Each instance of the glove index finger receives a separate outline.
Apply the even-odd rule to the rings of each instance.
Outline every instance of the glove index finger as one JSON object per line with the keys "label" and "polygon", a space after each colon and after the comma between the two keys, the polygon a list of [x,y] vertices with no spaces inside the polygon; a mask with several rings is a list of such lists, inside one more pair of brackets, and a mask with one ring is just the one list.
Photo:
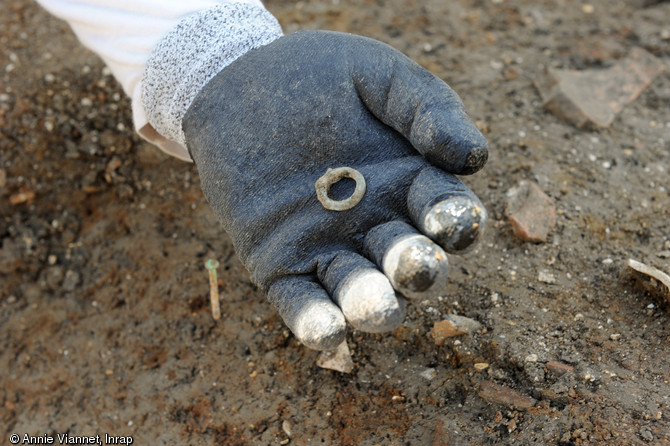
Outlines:
{"label": "glove index finger", "polygon": [[471,174],[482,168],[488,159],[488,143],[467,114],[460,98],[446,83],[426,70],[404,55],[385,44],[372,40],[365,51],[358,51],[351,55],[355,60],[352,78],[356,89],[363,103],[377,118],[400,133],[432,164],[452,174]]}

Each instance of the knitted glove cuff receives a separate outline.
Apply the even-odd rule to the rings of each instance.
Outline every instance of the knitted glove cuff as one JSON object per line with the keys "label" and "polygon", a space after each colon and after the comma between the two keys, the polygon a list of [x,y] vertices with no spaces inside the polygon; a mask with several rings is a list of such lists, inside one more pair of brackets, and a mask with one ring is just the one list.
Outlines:
{"label": "knitted glove cuff", "polygon": [[149,123],[165,138],[187,146],[182,128],[182,119],[193,100],[203,86],[225,67],[248,51],[265,45],[284,35],[275,17],[264,8],[244,3],[226,3],[204,10],[187,17],[161,39],[148,61],[142,80],[142,101]]}

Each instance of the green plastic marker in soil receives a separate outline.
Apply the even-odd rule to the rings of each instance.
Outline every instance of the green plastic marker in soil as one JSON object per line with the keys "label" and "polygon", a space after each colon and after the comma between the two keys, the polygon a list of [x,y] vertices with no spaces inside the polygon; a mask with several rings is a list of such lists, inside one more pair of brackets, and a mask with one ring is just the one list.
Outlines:
{"label": "green plastic marker in soil", "polygon": [[220,307],[218,287],[217,273],[217,269],[219,266],[219,262],[214,259],[210,259],[205,262],[205,266],[208,271],[209,276],[210,288],[210,300],[212,311],[213,318],[216,320],[219,320],[221,316],[220,311]]}

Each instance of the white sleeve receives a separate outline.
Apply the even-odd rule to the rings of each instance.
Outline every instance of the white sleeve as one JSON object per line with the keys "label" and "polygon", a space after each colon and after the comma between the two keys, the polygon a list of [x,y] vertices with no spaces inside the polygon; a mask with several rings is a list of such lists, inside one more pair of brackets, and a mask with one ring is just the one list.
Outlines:
{"label": "white sleeve", "polygon": [[[230,53],[210,56],[221,60],[209,69],[218,71],[202,75],[196,81],[201,85],[188,85],[190,101],[203,85],[221,69],[248,50],[266,43],[282,35],[279,25],[258,0],[36,0],[49,12],[67,22],[82,44],[99,55],[131,98],[134,124],[139,134],[166,152],[183,160],[190,160],[181,132],[181,122],[175,122],[186,110],[180,110],[165,127],[165,119],[158,119],[158,124],[147,116],[163,116],[165,108],[174,111],[176,105],[159,102],[168,100],[165,95],[143,99],[143,80],[150,59],[165,59],[161,54],[154,54],[160,43],[166,35],[173,34],[170,46],[175,47],[174,34],[179,25],[206,11],[214,10],[228,22],[226,27],[219,29],[224,35],[211,36],[206,29],[196,33],[210,36],[204,38],[217,42],[228,40],[227,44],[218,46]],[[239,41],[239,27],[246,27],[247,41]],[[248,34],[264,33],[266,37],[249,42]],[[183,54],[179,62],[188,65],[192,63],[188,58],[191,54]],[[260,16],[259,24],[248,18]],[[191,104],[184,104],[184,98],[180,98],[182,108]],[[156,107],[161,110],[147,110],[147,103],[152,108]],[[178,50],[182,51],[190,45],[184,44]],[[179,75],[190,74],[181,69]],[[232,27],[233,33],[225,34]],[[239,13],[247,10],[253,13]],[[158,76],[154,69],[153,77]],[[271,30],[268,34],[268,22]],[[167,85],[170,89],[176,85]],[[148,94],[144,87],[144,95]]]}

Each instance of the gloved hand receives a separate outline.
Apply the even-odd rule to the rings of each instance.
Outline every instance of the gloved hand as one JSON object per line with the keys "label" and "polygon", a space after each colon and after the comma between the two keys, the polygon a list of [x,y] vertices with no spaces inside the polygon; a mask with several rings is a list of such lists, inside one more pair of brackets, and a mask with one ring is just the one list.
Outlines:
{"label": "gloved hand", "polygon": [[[346,321],[363,332],[384,332],[400,326],[405,316],[404,299],[395,292],[411,298],[435,295],[443,290],[447,274],[447,252],[457,253],[471,246],[481,234],[488,216],[477,197],[452,174],[472,174],[484,165],[489,154],[486,141],[467,116],[460,99],[445,83],[387,45],[367,38],[334,32],[308,31],[283,36],[266,46],[249,51],[215,76],[198,94],[182,121],[189,151],[198,168],[205,195],[233,241],[237,253],[294,334],[309,348],[332,349],[344,340]],[[328,210],[317,198],[315,184],[330,168],[352,167],[362,175],[366,188],[362,199],[349,210]],[[329,198],[348,201],[354,190],[354,179],[330,180]]]}

